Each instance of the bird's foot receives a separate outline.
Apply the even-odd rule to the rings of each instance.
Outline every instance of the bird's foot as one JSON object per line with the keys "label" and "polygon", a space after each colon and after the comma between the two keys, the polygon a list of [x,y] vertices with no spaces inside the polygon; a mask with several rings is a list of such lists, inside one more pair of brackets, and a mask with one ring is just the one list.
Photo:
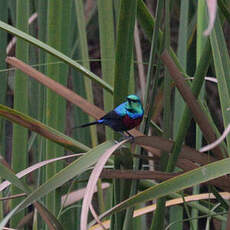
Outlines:
{"label": "bird's foot", "polygon": [[131,143],[135,142],[134,141],[134,136],[132,135],[127,131],[124,131],[129,135],[125,137],[131,140]]}
{"label": "bird's foot", "polygon": [[120,141],[127,140],[125,139],[130,139],[132,144],[134,141],[134,136],[129,133],[130,132],[125,131],[125,132],[127,135],[124,134],[124,132],[118,132],[123,136],[118,140]]}

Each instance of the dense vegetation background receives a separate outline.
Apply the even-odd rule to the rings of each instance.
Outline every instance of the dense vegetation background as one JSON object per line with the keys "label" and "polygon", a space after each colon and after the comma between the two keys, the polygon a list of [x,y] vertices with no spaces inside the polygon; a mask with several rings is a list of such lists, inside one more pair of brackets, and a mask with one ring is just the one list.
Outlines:
{"label": "dense vegetation background", "polygon": [[[0,0],[0,151],[1,155],[0,172],[1,177],[0,228],[7,226],[13,229],[111,229],[115,230],[136,229],[193,229],[230,229],[229,211],[230,183],[229,172],[230,138],[227,134],[229,124],[230,78],[229,40],[230,4],[228,0],[181,0],[168,1],[158,0],[68,0],[64,1],[32,0],[28,1]],[[109,128],[93,127],[82,129],[73,128],[79,125],[99,118],[123,101],[130,94],[140,95],[145,111],[145,116],[139,130],[131,130],[135,140],[123,139]],[[224,131],[224,136],[218,144],[208,150],[200,147],[216,141]]]}

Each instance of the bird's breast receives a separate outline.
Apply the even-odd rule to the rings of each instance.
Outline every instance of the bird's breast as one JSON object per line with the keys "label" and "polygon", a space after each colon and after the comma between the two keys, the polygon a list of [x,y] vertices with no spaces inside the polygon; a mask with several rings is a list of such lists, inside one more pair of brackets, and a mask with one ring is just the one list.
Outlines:
{"label": "bird's breast", "polygon": [[136,127],[141,123],[142,119],[142,117],[139,117],[134,119],[130,117],[127,115],[125,115],[122,120],[122,121],[126,128],[128,130],[132,129]]}

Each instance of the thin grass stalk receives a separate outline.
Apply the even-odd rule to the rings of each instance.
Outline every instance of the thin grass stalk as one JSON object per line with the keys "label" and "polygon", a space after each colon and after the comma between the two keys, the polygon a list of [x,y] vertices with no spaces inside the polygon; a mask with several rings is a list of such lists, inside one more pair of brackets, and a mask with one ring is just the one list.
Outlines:
{"label": "thin grass stalk", "polygon": [[[183,207],[179,205],[178,205],[171,207],[169,210],[170,217],[169,218],[169,223],[174,223],[175,221],[176,223],[170,227],[170,230],[182,230],[183,228]],[[182,222],[177,222],[178,221],[180,220]]]}
{"label": "thin grass stalk", "polygon": [[[184,0],[180,1],[180,19],[178,45],[177,51],[178,59],[181,65],[185,72],[186,72],[187,68],[187,51],[188,29],[188,19],[189,19],[188,15],[189,11],[189,1],[187,0]],[[182,98],[177,89],[175,89],[175,94],[174,111],[173,136],[175,137],[178,131],[179,121],[181,120],[183,109],[184,111],[185,104]],[[170,209],[170,223],[175,221],[180,220],[182,221],[183,217],[183,208],[179,205],[176,206],[171,208]],[[169,229],[171,230],[175,229],[182,230],[182,225],[183,224],[179,223],[174,225]]]}
{"label": "thin grass stalk", "polygon": [[[7,34],[5,32],[1,31],[0,32],[0,41],[1,39],[0,48],[0,54],[1,52],[0,61],[0,69],[5,69],[6,67],[5,59],[6,57],[7,38]],[[5,73],[0,73],[0,104],[5,104],[6,102],[7,81],[7,74]],[[6,155],[6,144],[5,146],[6,140],[6,136],[5,123],[4,119],[0,118],[0,131],[1,135],[0,140],[0,151],[4,158]],[[0,1],[0,20],[7,22],[8,12],[8,5],[7,1]],[[3,219],[3,202],[1,202],[0,205],[0,219]],[[1,196],[2,196],[2,192],[0,195]]]}
{"label": "thin grass stalk", "polygon": [[[196,60],[197,66],[199,62],[202,54],[202,51],[204,47],[207,40],[204,36],[203,33],[207,24],[206,15],[206,4],[204,0],[198,2],[197,15],[197,31],[196,56]],[[199,213],[197,209],[192,209],[192,213],[191,213],[193,220],[191,220],[192,224],[193,225],[189,228],[191,229],[198,230],[198,221],[197,216],[198,218]],[[196,149],[200,149],[202,144],[202,133],[198,125],[196,123]],[[203,87],[206,85],[203,85],[199,97],[200,101],[204,101],[205,88]],[[200,190],[200,186],[198,185],[193,187],[193,194],[198,194]],[[195,203],[200,203],[198,202],[197,202]]]}
{"label": "thin grass stalk", "polygon": [[[38,39],[41,41],[46,42],[47,28],[47,16],[48,0],[38,1],[38,29],[39,27],[38,34]],[[45,123],[45,117],[46,105],[45,101],[46,95],[45,96],[46,91],[44,86],[41,84],[39,84],[39,90],[38,95],[39,93],[38,114],[38,120],[43,121],[41,122]],[[43,153],[45,153],[46,148],[45,146],[46,142],[44,138],[42,136],[38,135],[38,154],[37,158],[38,162],[39,162],[46,159]],[[38,171],[37,187],[41,184],[45,182],[45,168],[43,168],[38,170]],[[38,229],[43,229],[45,228],[44,223],[39,216],[40,215],[36,215],[38,219],[38,220],[33,222],[33,228]],[[45,52],[41,49],[39,49],[39,55],[38,53],[39,63],[41,64],[46,63],[46,56]],[[46,68],[43,64],[39,66],[39,71],[43,73],[46,73]]]}
{"label": "thin grass stalk", "polygon": [[[87,38],[86,29],[86,25],[84,13],[83,1],[81,0],[75,0],[75,5],[77,21],[78,29],[78,33],[80,46],[81,58],[83,61],[82,60],[82,65],[88,69],[90,69],[89,59],[88,50]],[[94,102],[94,100],[92,88],[92,82],[90,79],[84,78],[85,91],[87,99],[87,100],[93,104]],[[97,144],[96,126],[90,126],[90,127],[92,146],[96,146]],[[90,117],[89,120],[91,122],[95,120]]]}
{"label": "thin grass stalk", "polygon": [[119,19],[117,29],[116,53],[115,60],[115,67],[114,90],[114,106],[116,106],[123,102],[127,95],[129,83],[130,73],[131,60],[133,51],[133,35],[134,27],[136,12],[136,0],[130,1],[132,0],[126,0],[128,1],[121,0],[120,9]]}
{"label": "thin grass stalk", "polygon": [[[39,108],[40,95],[39,92],[40,85],[35,81],[33,80],[29,80],[29,86],[28,84],[29,94],[28,98],[29,102],[29,115],[34,118],[38,119],[39,113],[40,113]],[[40,142],[40,139],[36,133],[31,133],[30,137],[28,141],[28,152],[29,152],[33,153],[32,158],[32,160],[28,163],[32,164],[41,160],[39,156],[40,156],[40,150],[39,146]],[[32,13],[37,12],[38,12],[38,9],[34,9],[34,5],[31,0],[30,2],[29,21],[29,34],[30,34],[35,37],[37,36],[37,20],[31,20],[32,17],[33,19],[34,14]],[[39,56],[37,55],[38,51],[37,47],[33,46],[29,46],[29,64],[31,65],[35,65],[37,64],[39,60]],[[37,171],[33,174],[34,178],[39,178],[38,175],[39,175]],[[36,67],[37,69],[40,67]],[[37,185],[39,184],[34,183]]]}
{"label": "thin grass stalk", "polygon": [[[189,207],[197,209],[201,212],[207,214],[213,214],[215,215],[213,211],[210,212],[210,210],[211,209],[207,208],[208,204],[206,202],[205,205],[202,205],[197,203],[191,202],[189,202],[188,205]],[[157,184],[153,182],[148,180],[142,180],[140,184],[141,188],[146,189],[147,189]],[[176,198],[181,198],[181,194],[175,193],[171,193],[173,194],[169,194],[169,197],[173,199]],[[227,221],[226,217],[225,217],[221,215],[219,216],[217,216],[216,219],[220,221],[226,222]]]}
{"label": "thin grass stalk", "polygon": [[[123,102],[127,95],[129,88],[130,76],[131,60],[133,57],[134,31],[137,4],[137,0],[121,0],[120,3],[119,18],[117,28],[116,54],[115,58],[114,87],[114,99],[113,97],[114,106],[116,106]],[[115,203],[118,203],[127,198],[125,195],[129,193],[127,181],[122,184],[122,180],[115,180]],[[119,229],[126,228],[127,225],[123,226],[124,220],[124,212],[115,215],[115,223],[112,224],[112,229]],[[121,166],[121,162],[126,162],[126,164],[132,163],[130,158],[125,154],[122,158],[121,154],[115,154],[115,168],[119,170]],[[121,191],[125,191],[126,189],[126,193],[122,195]],[[126,219],[126,224],[130,220]]]}
{"label": "thin grass stalk", "polygon": [[141,43],[139,33],[138,24],[136,21],[135,28],[135,33],[134,37],[135,41],[135,50],[137,65],[138,72],[139,78],[138,76],[140,87],[140,93],[142,101],[144,100],[144,94],[146,86],[145,72],[144,70],[143,57],[141,47]]}
{"label": "thin grass stalk", "polygon": [[[100,41],[101,59],[102,73],[102,78],[113,87],[114,81],[114,58],[115,44],[114,25],[113,4],[113,0],[99,0],[97,1],[98,11],[99,29]],[[112,110],[113,106],[113,99],[109,93],[105,90],[104,91],[104,111],[108,111]],[[106,127],[106,138],[112,138],[112,131],[111,129]]]}
{"label": "thin grass stalk", "polygon": [[[164,91],[163,102],[164,106],[163,117],[163,128],[164,134],[162,135],[168,139],[170,139],[172,136],[172,115],[171,100],[171,96],[172,92],[171,91],[171,87],[172,81],[170,77],[167,69],[165,69],[164,74]],[[170,5],[168,1],[166,0],[165,1],[165,16],[164,41],[164,49],[166,49],[168,50],[170,46]],[[165,170],[168,156],[166,154],[166,157],[163,157],[163,160],[161,163],[162,170]],[[167,160],[164,163],[163,161]]]}
{"label": "thin grass stalk", "polygon": [[134,50],[133,48],[132,53],[130,68],[130,78],[128,90],[128,95],[133,94],[135,91],[135,87],[136,83],[135,83],[134,64]]}
{"label": "thin grass stalk", "polygon": [[[38,26],[39,28],[38,33],[38,37],[40,41],[46,42],[47,28],[47,16],[48,0],[42,0],[44,1],[39,1],[38,10]],[[39,112],[38,116],[38,120],[43,121],[45,116],[44,117],[45,106],[45,102],[44,104],[45,98],[45,89],[43,85],[41,84],[39,84],[39,97],[38,112]],[[41,49],[39,49],[39,63],[41,64],[46,63],[46,56],[45,52]],[[44,73],[46,72],[46,68],[45,65],[40,65],[39,68],[39,72]],[[38,148],[41,149],[40,147],[42,144],[42,138],[38,136],[39,140]]]}
{"label": "thin grass stalk", "polygon": [[[74,60],[80,60],[81,58],[81,50],[79,41],[78,36],[78,30],[74,30],[77,26],[76,15],[75,5],[74,3],[72,10],[72,17],[71,21],[75,23],[72,23],[72,25],[71,31],[72,31],[71,35],[72,47],[71,58]],[[71,69],[71,76],[70,74],[69,79],[70,83],[72,80],[73,91],[78,92],[78,94],[82,96],[80,97],[86,98],[86,95],[84,83],[84,78],[83,78],[81,73],[79,73],[75,68]],[[73,137],[78,140],[84,143],[88,146],[91,146],[91,143],[90,130],[87,128],[81,130],[81,132],[80,133],[78,129],[73,129]],[[89,122],[89,118],[86,113],[76,106],[74,106],[73,111],[74,121],[74,125],[77,126]],[[77,187],[73,189],[77,189]]]}
{"label": "thin grass stalk", "polygon": [[[35,118],[38,118],[38,108],[37,106],[39,102],[39,98],[38,93],[39,87],[36,81],[30,79],[28,87],[29,89],[29,115]],[[37,26],[36,21],[30,19],[33,18],[33,13],[37,11],[36,10],[32,8],[32,2],[30,3],[29,18],[29,34],[32,36],[36,37],[37,31]],[[32,65],[36,65],[38,62],[37,49],[38,51],[37,47],[33,46],[30,46],[29,51],[29,64]],[[37,141],[35,141],[33,146],[36,151],[34,153],[37,155]],[[35,68],[38,69],[38,67]]]}
{"label": "thin grass stalk", "polygon": [[100,212],[100,214],[104,212],[105,212],[106,208],[105,210],[105,204],[103,194],[102,184],[102,180],[100,179],[99,178],[97,185],[97,191],[98,195],[97,193],[98,201],[99,210],[98,215]]}
{"label": "thin grass stalk", "polygon": [[[70,56],[70,51],[71,53],[70,47],[71,39],[70,41],[71,25],[72,1],[68,0],[62,2],[61,11],[61,19],[59,19],[60,24],[61,22],[60,29],[60,51],[64,54],[68,56]],[[57,125],[57,129],[62,132],[64,133],[65,131],[66,119],[66,100],[62,97],[58,96],[57,119],[58,120]],[[62,85],[66,86],[68,77],[69,69],[67,65],[65,64],[60,64],[59,67],[59,81]],[[63,193],[62,188],[60,188],[56,190],[56,207],[57,211],[60,210],[61,206],[61,197]],[[57,148],[57,157],[61,156],[65,154],[64,147],[60,146],[55,147]],[[62,161],[56,163],[56,165],[57,171],[61,170],[64,166],[64,162],[60,162]]]}
{"label": "thin grass stalk", "polygon": [[[48,1],[47,36],[47,44],[57,49],[60,49],[60,39],[61,35],[60,31],[61,27],[62,2],[61,0],[60,0],[56,1]],[[57,126],[58,120],[58,95],[53,92],[48,88],[46,91],[46,124],[54,128],[58,127]],[[58,212],[56,205],[56,196],[55,191],[53,191],[47,195],[46,200],[46,206],[54,215]],[[57,156],[57,145],[49,140],[46,140],[46,160]],[[59,76],[60,70],[57,66],[53,65],[47,65],[47,75],[53,79],[59,82]],[[46,181],[56,173],[56,164],[46,166]],[[47,56],[47,62],[56,62],[57,58],[49,54]]]}
{"label": "thin grass stalk", "polygon": [[[186,106],[184,110],[182,119],[179,128],[172,151],[172,153],[169,158],[169,161],[167,166],[167,170],[168,172],[172,172],[174,168],[178,158],[180,151],[182,145],[186,134],[189,127],[189,124],[191,120],[191,113],[187,106]],[[195,97],[197,97],[198,96],[202,86],[202,83],[204,79],[209,64],[209,60],[208,58],[210,54],[210,44],[207,40],[207,42],[203,51],[202,54],[200,61],[195,73],[195,78],[193,82],[192,83],[192,89],[191,89]]]}
{"label": "thin grass stalk", "polygon": [[[153,80],[153,66],[156,61],[156,56],[159,51],[156,47],[157,40],[160,24],[161,19],[163,11],[163,7],[164,3],[163,1],[159,1],[157,2],[156,13],[156,18],[155,25],[153,30],[151,46],[150,55],[148,66],[147,78],[146,89],[144,100],[144,109],[146,114],[147,114],[146,118],[142,123],[141,127],[141,131],[143,131],[145,135],[148,135],[149,127],[149,126],[153,112],[153,107],[155,100],[157,92],[158,81],[160,74],[160,63],[159,59],[157,60],[155,77]],[[140,170],[142,167],[142,160],[136,160],[134,164],[134,168]],[[141,154],[144,154],[144,149],[141,149]],[[151,101],[148,104],[147,101]],[[138,4],[139,6],[139,1]]]}
{"label": "thin grass stalk", "polygon": [[[73,84],[73,91],[77,92],[81,97],[86,98],[86,94],[84,84],[84,79],[82,78],[82,74],[73,69],[71,72]],[[77,140],[87,145],[87,146],[91,146],[91,140],[90,133],[90,129],[86,128],[85,129],[81,129],[79,133],[79,129],[74,129],[73,132],[73,137]],[[89,122],[89,118],[86,113],[76,106],[74,106],[73,110],[74,122],[74,126],[78,126],[82,124],[87,123]],[[77,58],[80,53],[80,49],[79,51],[78,47],[73,57],[74,59]]]}
{"label": "thin grass stalk", "polygon": [[157,84],[159,75],[157,73],[154,79],[153,76],[153,66],[155,62],[156,64],[156,55],[158,51],[157,46],[159,45],[158,41],[160,25],[163,11],[164,1],[157,1],[156,14],[156,19],[154,25],[152,37],[150,55],[148,66],[147,78],[146,83],[146,90],[144,98],[144,105],[145,113],[147,113],[147,117],[146,118],[142,124],[141,129],[144,133],[146,136],[147,134],[149,129],[149,125],[151,117],[152,110],[151,107],[148,107],[148,101],[151,101],[153,105],[156,94]]}
{"label": "thin grass stalk", "polygon": [[9,14],[10,17],[12,21],[12,25],[16,25],[16,1],[12,0],[8,0]]}
{"label": "thin grass stalk", "polygon": [[[72,48],[72,43],[75,30],[73,28],[74,25],[76,29],[76,24],[71,22],[75,21],[75,14],[74,5],[73,1],[68,0],[63,2],[63,15],[62,17],[66,20],[62,20],[61,37],[61,51],[68,56],[71,56]],[[70,229],[68,230],[76,229],[76,224],[74,224],[74,218],[78,218],[75,209],[71,211],[66,213],[60,216],[58,214],[58,219],[62,224],[65,229]],[[60,75],[61,77],[60,82],[64,85],[66,86],[69,75],[69,68],[66,64],[62,64],[61,66],[60,64]],[[63,108],[62,113],[62,122],[58,122],[63,126],[58,128],[63,132],[69,128],[65,129],[66,124],[68,128],[68,124],[66,121],[66,101],[65,99],[64,101],[62,97],[58,97],[61,99],[62,103],[61,107]],[[61,197],[65,191],[65,187],[57,190],[57,195]],[[75,183],[73,182],[68,189],[68,192],[71,191],[72,187]],[[63,162],[62,164],[58,165],[58,169],[60,169],[64,166]],[[60,150],[60,154],[64,154],[64,148],[63,148],[61,149]],[[59,209],[59,214],[62,210],[63,209]],[[58,201],[60,199],[57,199],[57,203]],[[59,202],[60,206],[61,202]]]}
{"label": "thin grass stalk", "polygon": [[[153,21],[151,16],[148,13],[147,9],[142,1],[138,1],[138,19],[139,23],[143,25],[143,24],[148,28],[147,32],[152,39],[151,46],[149,62],[147,76],[146,89],[144,98],[144,102],[145,114],[147,110],[147,117],[142,124],[141,129],[145,132],[143,133],[147,135],[149,128],[150,118],[151,120],[153,109],[152,109],[154,102],[154,101],[156,94],[159,74],[160,64],[158,61],[155,77],[154,79],[152,78],[153,72],[153,65],[156,61],[155,62],[156,55],[158,51],[156,47],[157,47],[158,42],[160,23],[162,15],[164,2],[162,1],[158,1],[157,3],[156,14],[156,18],[155,22]],[[142,165],[142,161],[137,161],[135,162],[139,165],[134,167],[137,168],[141,169]],[[146,19],[149,21],[142,21],[143,17],[142,18],[143,11],[145,15],[149,15]],[[148,102],[150,97],[151,98],[149,106],[147,108],[147,100]],[[154,25],[153,29],[147,27],[151,24]],[[152,90],[150,90],[150,85],[152,86]],[[142,152],[143,154],[143,149]]]}
{"label": "thin grass stalk", "polygon": [[[220,100],[221,108],[223,119],[224,127],[227,127],[230,122],[229,114],[228,107],[229,109],[230,91],[230,80],[228,76],[229,76],[230,67],[230,60],[226,43],[222,28],[222,24],[218,15],[217,14],[215,25],[211,34],[210,38],[212,49],[214,64],[215,68],[216,76],[218,80],[218,89]],[[230,144],[230,137],[229,135],[226,137],[228,154],[229,156]]]}
{"label": "thin grass stalk", "polygon": [[[182,119],[180,123],[179,129],[176,137],[174,147],[173,145],[172,153],[169,158],[167,169],[168,172],[172,172],[174,168],[178,158],[180,151],[182,145],[190,123],[191,119],[192,118],[191,113],[187,106],[186,106],[183,113]],[[191,89],[195,97],[197,97],[198,96],[202,86],[207,69],[209,65],[209,58],[208,58],[210,54],[210,43],[207,41],[204,49],[202,53],[202,57],[200,59],[198,66],[194,75],[195,77],[192,83],[192,85]]]}
{"label": "thin grass stalk", "polygon": [[[79,57],[81,61],[82,60],[81,64],[88,69],[90,69],[89,56],[88,51],[88,47],[86,25],[86,21],[84,12],[84,8],[83,1],[81,0],[75,0],[75,19],[77,22],[77,36],[74,37],[74,39],[79,41],[79,44],[77,48],[78,52],[78,59]],[[83,78],[82,74],[75,73],[74,77],[74,81],[75,87],[78,93],[83,96],[87,98],[87,100],[93,104],[94,100],[92,88],[92,81],[89,79]],[[86,138],[84,138],[87,144],[89,144],[96,147],[97,143],[96,126],[92,126],[87,129],[82,131],[76,130],[76,136],[80,136],[85,135]],[[85,113],[81,113],[81,116],[77,114],[78,109],[76,107],[75,111],[75,115],[78,116],[76,120],[79,120],[76,122],[82,122],[82,123],[90,121],[95,121]],[[75,214],[79,219],[80,217],[81,209],[78,209],[76,214]],[[76,187],[79,188],[83,186],[84,185],[78,185],[77,183]]]}
{"label": "thin grass stalk", "polygon": [[[27,148],[28,130],[18,125],[14,124],[13,127],[12,153],[12,167],[15,172],[21,171],[23,169],[27,167]],[[25,74],[20,71],[16,70],[15,74],[14,91],[14,108],[24,113],[28,114],[28,78]],[[29,1],[17,1],[17,16],[16,20],[17,28],[25,32],[28,32]],[[28,50],[29,46],[22,40],[18,39],[16,47],[16,57],[28,63]],[[24,215],[25,212],[21,212],[13,217],[11,221],[12,227],[16,227],[19,222]],[[11,208],[13,208],[23,199],[14,199],[11,204]],[[12,194],[17,194],[20,190],[13,186],[12,189]]]}
{"label": "thin grass stalk", "polygon": [[229,23],[230,21],[230,14],[229,3],[228,1],[220,0],[218,2],[217,0],[218,6],[224,16]]}
{"label": "thin grass stalk", "polygon": [[[153,32],[155,25],[155,21],[148,9],[143,0],[138,0],[137,3],[137,18],[140,25],[143,29],[145,34],[150,41],[152,40]],[[157,14],[157,9],[156,12]]]}
{"label": "thin grass stalk", "polygon": [[[6,55],[7,39],[7,35],[4,31],[0,31],[0,37],[1,41],[0,46],[0,54],[1,52],[0,61],[0,69],[6,69],[6,65],[5,61]],[[7,82],[7,73],[1,72],[0,75],[0,104],[5,104],[6,102]],[[4,157],[5,153],[5,134],[4,136],[5,130],[5,123],[3,119],[0,119],[0,133],[2,134],[0,138],[0,151],[3,155]],[[7,21],[8,12],[7,7],[8,5],[6,1],[0,1],[0,20]]]}
{"label": "thin grass stalk", "polygon": [[[164,95],[163,102],[164,106],[163,119],[163,125],[164,137],[169,138],[171,138],[172,133],[171,116],[172,118],[171,107],[171,80],[168,72],[166,68],[165,70],[164,77]],[[164,228],[164,224],[165,208],[166,197],[160,198],[162,199],[157,200],[157,206],[152,223],[151,228],[152,229],[159,229],[159,230]],[[164,1],[165,11],[165,19],[164,38],[164,48],[168,50],[170,46],[170,5],[168,1]],[[168,153],[163,153],[160,160],[160,166],[162,171],[165,171],[168,159]]]}
{"label": "thin grass stalk", "polygon": [[[28,87],[29,91],[28,94],[29,106],[29,110],[28,112],[31,117],[38,119],[39,113],[40,113],[39,108],[39,103],[40,99],[39,94],[39,90],[40,86],[37,82],[33,80],[29,80],[29,84]],[[29,163],[32,164],[39,161],[40,150],[38,145],[40,144],[39,139],[37,134],[32,132],[28,141],[28,152],[33,153],[32,158]],[[37,14],[38,10],[34,8],[34,5],[32,1],[30,1],[30,6],[29,19],[28,24],[29,22],[29,34],[32,36],[36,37],[37,35],[37,29],[38,27],[37,20],[30,20],[33,19],[35,14]],[[36,65],[38,64],[39,58],[37,54],[39,49],[35,46],[30,46],[29,49],[29,65]],[[38,178],[38,173],[36,172],[33,174],[34,178]],[[37,66],[36,69],[40,68]]]}
{"label": "thin grass stalk", "polygon": [[[139,24],[140,24],[146,35],[148,39],[148,40],[152,40],[153,28],[154,30],[155,24],[155,20],[149,11],[143,0],[138,0],[137,16]],[[176,55],[171,47],[170,46],[169,52],[175,63],[182,73],[184,71],[180,64]],[[160,29],[158,39],[160,44],[162,42],[163,34],[161,30]]]}
{"label": "thin grass stalk", "polygon": [[[187,65],[187,49],[188,29],[188,20],[189,4],[189,0],[181,0],[180,11],[180,19],[178,44],[177,53],[178,59],[181,65],[185,71],[186,73]],[[174,136],[175,136],[178,130],[179,122],[181,120],[182,114],[185,104],[182,98],[177,89],[176,88],[175,92],[174,121]]]}
{"label": "thin grass stalk", "polygon": [[[143,15],[148,16],[146,17],[147,21],[147,28],[150,24],[154,25],[154,27],[151,31],[153,32],[151,36],[152,36],[150,55],[148,65],[148,67],[146,85],[146,89],[144,97],[144,105],[145,114],[147,114],[146,117],[142,123],[141,127],[141,131],[146,135],[148,135],[149,127],[149,126],[153,112],[153,107],[157,93],[158,81],[160,74],[160,63],[159,58],[156,63],[156,55],[156,54],[160,52],[160,48],[156,49],[156,44],[158,41],[159,32],[161,17],[162,17],[163,7],[164,2],[163,1],[159,1],[157,2],[156,11],[156,20],[154,21],[148,11],[145,5],[142,1],[138,1],[138,9],[137,13],[139,23],[143,24],[142,19]],[[142,167],[142,160],[136,160],[134,163],[134,168],[140,170]],[[155,78],[153,78],[153,68],[155,62],[156,66]],[[144,149],[141,149],[141,154],[144,154]],[[144,20],[144,26],[146,22]],[[148,104],[147,101],[151,101]],[[160,44],[159,47],[161,46]]]}

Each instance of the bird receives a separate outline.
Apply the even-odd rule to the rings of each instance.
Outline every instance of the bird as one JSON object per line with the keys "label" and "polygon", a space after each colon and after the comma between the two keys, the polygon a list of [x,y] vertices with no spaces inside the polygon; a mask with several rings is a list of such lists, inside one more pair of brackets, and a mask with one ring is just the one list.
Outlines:
{"label": "bird", "polygon": [[138,126],[141,122],[143,118],[144,112],[144,111],[140,98],[136,95],[133,94],[126,97],[126,101],[121,104],[111,111],[109,112],[98,120],[93,122],[88,123],[78,126],[78,128],[81,128],[89,126],[98,124],[102,124],[111,128],[115,131],[128,134],[128,136],[133,137],[128,131]]}

